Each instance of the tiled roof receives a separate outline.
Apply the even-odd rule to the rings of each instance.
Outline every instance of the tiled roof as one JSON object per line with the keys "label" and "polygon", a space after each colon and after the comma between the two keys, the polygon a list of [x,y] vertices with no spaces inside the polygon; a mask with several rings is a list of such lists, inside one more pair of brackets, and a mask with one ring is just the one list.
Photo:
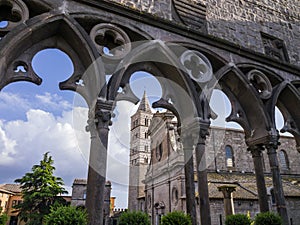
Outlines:
{"label": "tiled roof", "polygon": [[[257,195],[257,190],[255,174],[249,174],[219,173],[208,173],[208,180],[209,194],[210,198],[223,198],[222,192],[218,191],[218,187],[225,185],[236,185],[236,190],[233,194],[233,199],[257,199],[258,193]],[[300,197],[300,187],[286,179],[282,179],[284,193],[286,197]],[[272,178],[269,176],[265,176],[265,179],[267,190],[269,190],[273,187]]]}
{"label": "tiled roof", "polygon": [[82,179],[76,178],[73,183],[74,184],[83,185],[87,185],[87,179]]}
{"label": "tiled roof", "polygon": [[[87,185],[87,179],[80,178],[76,178],[75,180],[74,178],[73,186],[74,184],[77,185],[75,184],[80,185]],[[106,181],[105,185],[111,185],[111,182],[110,181]]]}
{"label": "tiled roof", "polygon": [[0,184],[0,188],[6,190],[10,192],[17,193],[21,193],[22,189],[21,190],[21,185],[17,184],[2,184],[1,186]]}
{"label": "tiled roof", "polygon": [[12,192],[1,188],[1,187],[0,185],[0,193],[13,194],[15,193]]}

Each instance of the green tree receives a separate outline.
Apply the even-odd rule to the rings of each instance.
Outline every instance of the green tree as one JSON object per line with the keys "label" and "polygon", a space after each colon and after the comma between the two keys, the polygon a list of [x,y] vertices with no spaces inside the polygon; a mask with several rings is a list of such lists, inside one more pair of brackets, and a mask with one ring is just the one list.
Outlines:
{"label": "green tree", "polygon": [[8,215],[4,213],[2,214],[0,214],[0,225],[6,225],[6,224],[8,220]]}
{"label": "green tree", "polygon": [[57,207],[51,207],[50,214],[46,215],[45,218],[45,225],[54,225],[52,224],[59,225],[86,225],[87,223],[87,214],[85,210],[71,206],[61,206]]}
{"label": "green tree", "polygon": [[15,207],[19,213],[19,217],[29,225],[39,225],[43,224],[43,219],[45,215],[49,214],[51,205],[55,203],[64,203],[63,198],[57,195],[67,193],[62,186],[64,184],[62,178],[56,177],[53,174],[55,168],[53,165],[54,162],[51,156],[47,155],[49,154],[48,152],[43,155],[43,159],[41,160],[39,165],[34,165],[31,172],[27,173],[21,178],[14,181],[21,184],[23,202]]}
{"label": "green tree", "polygon": [[225,225],[251,225],[251,221],[250,219],[247,215],[241,214],[234,214],[236,215],[231,215],[227,216],[225,221]]}
{"label": "green tree", "polygon": [[281,217],[279,215],[272,212],[263,212],[265,213],[260,213],[256,215],[255,220],[255,225],[283,225]]}
{"label": "green tree", "polygon": [[191,225],[192,223],[190,216],[185,214],[182,212],[175,211],[170,213],[162,217],[161,225]]}
{"label": "green tree", "polygon": [[132,211],[134,212],[126,212],[122,213],[119,219],[119,221],[118,225],[150,225],[150,221],[148,215],[142,212],[136,211]]}

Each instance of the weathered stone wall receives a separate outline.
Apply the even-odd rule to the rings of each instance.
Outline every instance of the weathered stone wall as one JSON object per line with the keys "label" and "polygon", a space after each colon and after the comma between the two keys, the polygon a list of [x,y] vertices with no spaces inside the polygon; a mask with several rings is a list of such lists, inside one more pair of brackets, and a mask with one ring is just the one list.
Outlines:
{"label": "weathered stone wall", "polygon": [[[206,10],[207,30],[210,35],[218,37],[263,54],[268,53],[264,45],[275,45],[275,50],[277,45],[272,38],[282,40],[287,52],[288,60],[284,60],[296,65],[300,65],[300,1],[296,0],[265,0],[261,1],[251,0],[176,0],[172,1],[170,0],[111,0],[131,8],[144,12],[149,13],[167,20],[183,21],[186,26],[193,26],[192,22],[203,16],[196,13],[190,13],[193,15],[199,15],[186,20],[182,19],[176,19],[177,15],[181,16],[179,12],[178,5],[189,5],[187,10],[192,10],[200,5],[206,5]],[[272,36],[271,40],[263,40],[261,33]]]}
{"label": "weathered stone wall", "polygon": [[251,0],[198,0],[206,5],[207,9],[208,33],[214,36],[222,38],[261,53],[265,53],[260,31],[284,41],[289,55],[290,62],[294,64],[300,65],[300,1],[296,0],[265,0],[261,1]]}
{"label": "weathered stone wall", "polygon": [[85,206],[86,194],[86,188],[87,190],[86,184],[73,184],[72,190],[72,194],[71,205],[74,206]]}
{"label": "weathered stone wall", "polygon": [[171,20],[172,16],[171,15],[171,0],[111,0],[131,8],[141,11],[153,14],[160,17]]}
{"label": "weathered stone wall", "polygon": [[[237,130],[228,130],[221,128],[216,128],[211,130],[210,135],[207,140],[207,165],[209,169],[213,170],[228,171],[228,170],[237,171],[252,172],[254,171],[254,167],[251,155],[247,150],[247,146],[246,146],[244,137],[244,133]],[[227,145],[232,147],[234,155],[233,162],[234,166],[231,168],[226,168],[226,161],[225,148]]]}
{"label": "weathered stone wall", "polygon": [[287,199],[286,197],[287,208],[289,217],[291,222],[293,222],[290,224],[295,224],[293,225],[299,224],[300,218],[299,210],[300,206],[300,203],[298,199],[289,197]]}
{"label": "weathered stone wall", "polygon": [[251,218],[254,218],[256,214],[260,212],[259,207],[258,201],[256,200],[250,200],[234,199],[234,206],[235,214],[246,214],[244,213],[249,212]]}
{"label": "weathered stone wall", "polygon": [[[246,200],[240,200],[234,199],[234,206],[235,214],[244,214],[248,212],[250,213],[250,217],[254,219],[255,215],[259,212],[259,206],[258,201]],[[224,200],[222,199],[210,199],[210,207],[212,218],[212,225],[216,225],[225,224],[224,204]]]}
{"label": "weathered stone wall", "polygon": [[[206,154],[207,158],[207,165],[209,170],[231,171],[248,172],[254,172],[254,167],[252,158],[251,153],[247,151],[247,145],[245,144],[244,133],[239,130],[227,130],[223,128],[215,128],[210,131],[210,135],[207,139],[207,150]],[[283,150],[287,153],[287,156],[289,164],[289,170],[280,172],[287,174],[300,174],[300,161],[299,154],[296,149],[296,145],[294,139],[291,137],[283,136],[279,139],[281,144],[278,148],[278,151]],[[226,167],[226,163],[225,146],[228,145],[232,147],[234,155],[234,167],[230,168]],[[270,169],[268,156],[265,149],[263,153],[264,160],[265,172],[270,173],[271,171]],[[279,163],[280,169],[282,166],[279,159]]]}
{"label": "weathered stone wall", "polygon": [[[73,182],[72,191],[71,204],[72,206],[76,206],[85,207],[86,195],[87,185],[87,181],[84,179],[80,179],[80,182],[76,182],[76,178],[74,184]],[[110,206],[111,186],[111,182],[107,181],[105,185],[104,194],[104,214],[105,216],[109,215],[110,211]]]}

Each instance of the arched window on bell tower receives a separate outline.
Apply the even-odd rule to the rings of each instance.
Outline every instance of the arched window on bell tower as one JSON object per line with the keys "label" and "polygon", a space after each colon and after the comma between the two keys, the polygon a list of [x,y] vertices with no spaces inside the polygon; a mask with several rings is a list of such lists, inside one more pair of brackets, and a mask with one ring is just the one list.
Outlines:
{"label": "arched window on bell tower", "polygon": [[278,155],[282,171],[283,170],[289,170],[289,163],[288,156],[286,152],[287,151],[281,150],[280,150],[278,154],[280,155]]}
{"label": "arched window on bell tower", "polygon": [[225,148],[226,165],[227,168],[231,168],[235,166],[234,163],[234,153],[232,147],[228,145],[226,145]]}

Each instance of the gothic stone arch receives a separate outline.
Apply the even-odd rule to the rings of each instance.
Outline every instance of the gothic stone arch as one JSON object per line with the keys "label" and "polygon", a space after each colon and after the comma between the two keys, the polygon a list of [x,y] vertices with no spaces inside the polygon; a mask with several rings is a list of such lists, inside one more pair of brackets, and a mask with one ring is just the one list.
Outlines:
{"label": "gothic stone arch", "polygon": [[[239,123],[245,131],[245,139],[254,160],[261,211],[268,211],[261,159],[262,149],[267,148],[272,169],[275,194],[278,211],[284,220],[284,224],[288,225],[287,216],[276,154],[279,136],[275,126],[274,112],[276,104],[283,113],[285,121],[284,130],[293,133],[299,150],[300,142],[300,117],[298,107],[300,102],[299,87],[299,68],[286,63],[279,64],[277,60],[222,40],[206,35],[205,8],[202,4],[192,5],[193,10],[201,17],[191,18],[184,13],[178,1],[166,1],[165,5],[152,1],[146,6],[139,2],[122,1],[126,6],[109,1],[79,0],[75,1],[67,0],[0,0],[1,19],[9,22],[7,26],[0,29],[0,89],[12,82],[25,81],[41,84],[42,80],[33,70],[31,64],[32,57],[40,50],[51,47],[59,48],[70,56],[74,65],[74,74],[60,85],[61,90],[72,90],[81,94],[86,100],[90,109],[89,118],[89,129],[92,138],[91,143],[87,199],[86,205],[89,213],[89,224],[103,224],[103,204],[102,206],[105,182],[107,141],[112,112],[116,101],[125,99],[136,103],[138,100],[131,91],[128,83],[131,73],[142,68],[156,75],[163,88],[162,99],[153,105],[168,108],[180,119],[180,129],[186,153],[195,143],[197,159],[201,224],[210,225],[210,218],[207,183],[207,176],[205,168],[205,140],[213,113],[209,107],[209,99],[214,88],[222,88],[231,101],[232,111],[227,120]],[[187,155],[186,171],[187,179],[187,205],[193,219],[193,225],[196,225],[193,182],[194,178],[190,176],[192,167],[192,159]],[[164,80],[170,81],[182,89],[186,97],[182,98],[176,94],[174,86]],[[106,85],[105,74],[114,74]],[[21,65],[26,71],[24,72],[14,70]],[[153,53],[157,53],[159,60],[149,57]],[[123,88],[123,92],[118,92],[119,87]],[[199,76],[204,73],[208,78]],[[189,7],[193,3],[185,2]],[[172,99],[173,105],[167,100]],[[105,49],[111,52],[105,54]],[[137,12],[134,8],[142,10]]]}

